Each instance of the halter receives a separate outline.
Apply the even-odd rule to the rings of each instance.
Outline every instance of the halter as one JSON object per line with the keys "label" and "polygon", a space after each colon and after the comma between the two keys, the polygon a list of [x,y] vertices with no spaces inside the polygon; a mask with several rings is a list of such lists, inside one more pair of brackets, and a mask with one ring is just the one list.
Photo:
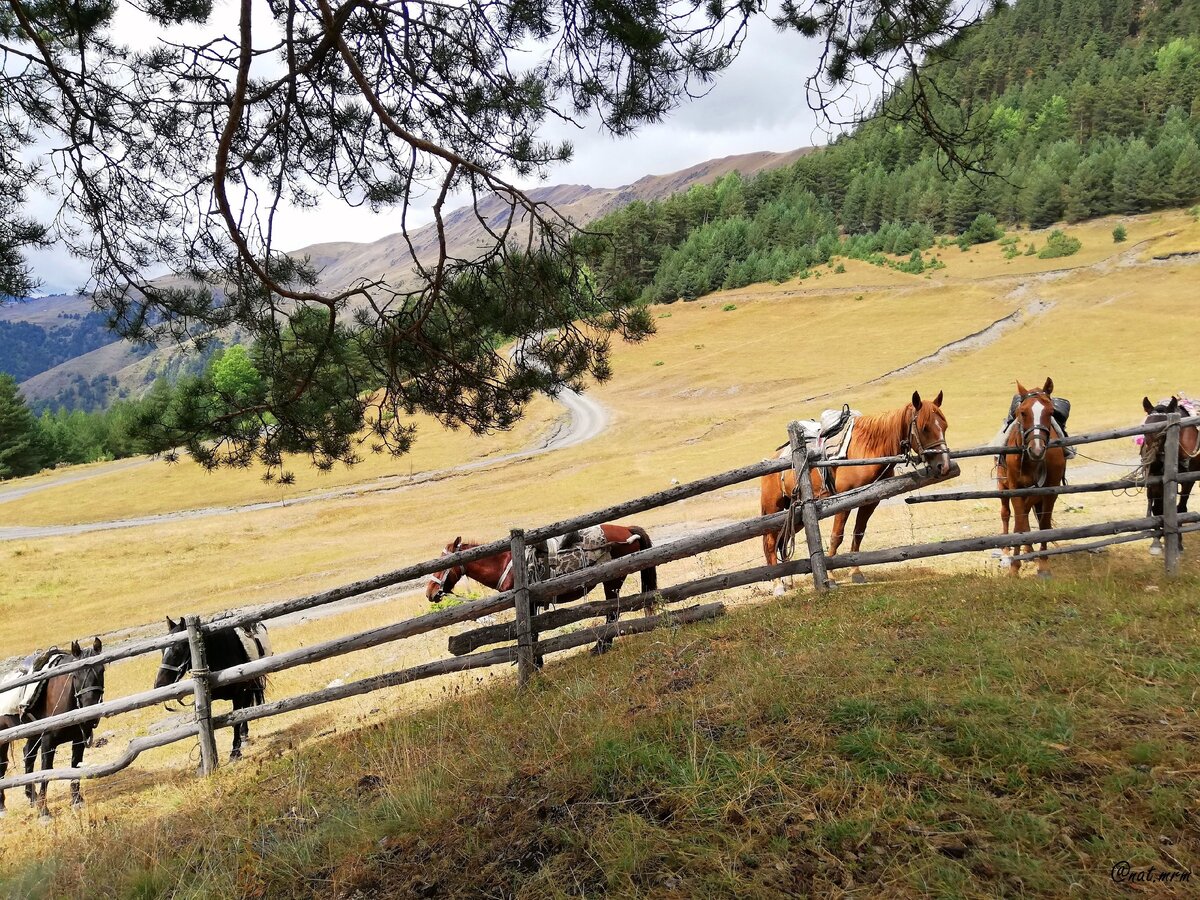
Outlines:
{"label": "halter", "polygon": [[920,464],[927,458],[941,452],[949,452],[949,446],[944,438],[926,447],[920,440],[917,425],[919,414],[918,410],[914,409],[908,425],[908,437],[901,441],[900,447],[902,454],[908,458],[909,463],[915,466]]}
{"label": "halter", "polygon": [[[433,573],[428,576],[428,582],[438,585],[438,591],[432,599],[434,602],[444,596],[454,596],[453,592],[445,589],[445,582],[457,568],[459,571],[458,579],[466,578],[467,574],[465,566],[461,563],[443,570],[442,574]],[[451,550],[443,550],[441,556],[451,555]]]}
{"label": "halter", "polygon": [[[1028,451],[1029,437],[1035,435],[1040,432],[1044,434],[1046,443],[1049,444],[1052,438],[1050,426],[1034,423],[1027,431],[1021,423],[1020,416],[1017,416],[1015,420],[1021,438],[1022,454],[1027,455]],[[1033,391],[1019,397],[1019,405],[1023,405],[1028,400],[1034,397],[1043,396],[1050,402],[1050,396],[1043,391]],[[1050,409],[1053,417],[1053,405],[1051,400]]]}
{"label": "halter", "polygon": [[77,706],[82,706],[93,705],[82,703],[82,698],[93,693],[98,693],[102,697],[104,689],[103,684],[95,684],[80,688],[77,683],[76,679],[85,670],[81,669],[72,675],[72,685],[73,693]]}

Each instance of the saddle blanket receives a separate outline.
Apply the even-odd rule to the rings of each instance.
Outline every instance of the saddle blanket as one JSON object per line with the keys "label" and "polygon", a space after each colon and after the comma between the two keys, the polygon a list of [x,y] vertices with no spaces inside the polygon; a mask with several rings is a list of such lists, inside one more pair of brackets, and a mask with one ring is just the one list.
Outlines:
{"label": "saddle blanket", "polygon": [[[567,533],[561,537],[548,539],[544,546],[529,547],[525,552],[529,581],[539,581],[573,572],[605,562],[613,558],[611,546],[600,525]],[[635,535],[631,540],[638,540]]]}
{"label": "saddle blanket", "polygon": [[[45,685],[46,681],[38,681],[13,689],[0,692],[0,715],[21,717],[28,708],[35,703]],[[17,668],[0,678],[0,690],[5,685],[39,671],[61,664],[68,656],[56,650],[38,652],[28,657],[19,664]]]}
{"label": "saddle blanket", "polygon": [[259,622],[251,625],[238,626],[234,630],[246,653],[248,660],[252,661],[272,655],[268,633],[266,627],[263,623]]}
{"label": "saddle blanket", "polygon": [[[825,409],[818,420],[802,420],[797,423],[800,427],[810,454],[826,459],[844,459],[847,455],[855,424],[862,412],[847,407],[836,409]],[[783,459],[790,457],[790,447],[784,444],[778,457]]]}

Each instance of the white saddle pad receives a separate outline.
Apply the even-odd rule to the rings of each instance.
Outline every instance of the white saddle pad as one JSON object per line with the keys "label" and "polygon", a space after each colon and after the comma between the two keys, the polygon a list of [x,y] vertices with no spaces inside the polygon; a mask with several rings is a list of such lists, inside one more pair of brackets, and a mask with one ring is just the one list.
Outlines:
{"label": "white saddle pad", "polygon": [[272,655],[268,633],[265,625],[260,622],[252,625],[235,627],[235,632],[247,654],[248,660],[252,661]]}

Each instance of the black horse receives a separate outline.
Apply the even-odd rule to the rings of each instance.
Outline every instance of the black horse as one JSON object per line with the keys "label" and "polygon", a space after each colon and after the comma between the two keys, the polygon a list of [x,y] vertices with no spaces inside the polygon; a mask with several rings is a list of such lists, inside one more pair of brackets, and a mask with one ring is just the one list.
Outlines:
{"label": "black horse", "polygon": [[[105,664],[101,662],[47,678],[21,717],[12,715],[0,716],[0,728],[8,728],[23,722],[35,721],[102,703],[104,688]],[[98,718],[37,735],[28,740],[24,751],[25,773],[32,773],[40,750],[42,771],[53,769],[57,747],[69,741],[72,745],[71,768],[78,768],[82,763],[85,748],[90,745],[94,729],[99,722]],[[90,650],[81,650],[77,641],[71,644],[70,655],[52,652],[49,657],[50,666],[73,660],[85,659],[99,654],[102,649],[102,641],[97,636]],[[42,782],[38,790],[31,784],[24,787],[31,806],[36,806],[43,820],[50,819],[46,798],[48,782]],[[9,759],[9,743],[0,744],[0,779],[6,776]],[[72,807],[79,807],[84,803],[77,780],[71,783]],[[4,794],[0,789],[0,816],[5,815]]]}
{"label": "black horse", "polygon": [[[1160,477],[1164,474],[1165,456],[1165,431],[1147,437],[1141,447],[1141,460],[1147,476]],[[1187,425],[1180,429],[1178,464],[1179,472],[1189,472],[1200,455],[1200,429],[1195,425]],[[1181,411],[1179,399],[1173,396],[1170,400],[1154,405],[1147,396],[1143,398],[1143,408],[1147,414],[1145,423],[1163,422],[1169,415]],[[1162,516],[1164,505],[1164,486],[1160,483],[1147,485],[1148,510],[1149,516]],[[1179,513],[1186,513],[1194,481],[1180,483],[1180,491],[1177,509]],[[1159,552],[1159,540],[1156,536],[1152,543],[1151,553]],[[1182,536],[1178,536],[1179,546],[1182,550]]]}
{"label": "black horse", "polygon": [[[259,623],[252,630],[242,627],[232,627],[204,633],[203,637],[207,662],[211,672],[215,672],[271,655],[265,626]],[[265,698],[266,675],[242,682],[216,687],[213,691],[212,698],[232,701],[234,711],[261,704]],[[191,669],[190,649],[187,642],[179,642],[164,649],[162,662],[158,671],[154,686],[158,688],[177,682]],[[235,726],[230,760],[241,758],[241,744],[248,736],[248,723],[242,722]],[[183,620],[175,622],[168,615],[167,622],[171,634],[187,631]]]}

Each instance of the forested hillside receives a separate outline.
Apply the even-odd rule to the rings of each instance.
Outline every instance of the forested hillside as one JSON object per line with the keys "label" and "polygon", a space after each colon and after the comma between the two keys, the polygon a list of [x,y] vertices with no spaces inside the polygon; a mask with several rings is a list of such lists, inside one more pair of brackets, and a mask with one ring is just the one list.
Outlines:
{"label": "forested hillside", "polygon": [[938,120],[955,124],[967,110],[981,172],[950,171],[929,137],[879,116],[823,151],[747,180],[735,174],[660,202],[637,202],[593,224],[592,232],[612,235],[584,239],[595,270],[648,301],[665,302],[759,281],[787,279],[838,254],[864,258],[880,252],[913,254],[906,266],[918,272],[931,262],[919,252],[932,246],[935,233],[965,233],[984,215],[966,242],[997,237],[987,218],[1033,226],[1190,204],[1200,197],[1200,0],[1022,0],[997,9],[979,26],[952,43],[928,68],[938,89]]}
{"label": "forested hillside", "polygon": [[10,374],[19,382],[48,370],[67,360],[84,354],[112,342],[116,337],[107,326],[105,316],[97,311],[84,314],[64,315],[61,321],[54,324],[45,324],[22,321],[0,321],[0,371]]}

